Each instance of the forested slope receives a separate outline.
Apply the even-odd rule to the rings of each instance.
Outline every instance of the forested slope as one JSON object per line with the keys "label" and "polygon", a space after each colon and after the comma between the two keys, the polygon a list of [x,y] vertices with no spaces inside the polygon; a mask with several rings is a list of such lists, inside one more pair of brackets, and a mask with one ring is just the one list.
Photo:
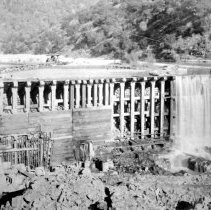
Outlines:
{"label": "forested slope", "polygon": [[0,10],[4,12],[2,16],[0,25],[1,33],[1,51],[5,53],[52,53],[59,52],[68,53],[76,51],[82,51],[92,56],[100,56],[104,55],[116,58],[120,58],[128,60],[148,58],[152,59],[156,58],[166,60],[179,60],[182,58],[199,57],[206,58],[210,56],[211,46],[211,0],[107,0],[91,1],[63,0],[5,0],[0,2]]}

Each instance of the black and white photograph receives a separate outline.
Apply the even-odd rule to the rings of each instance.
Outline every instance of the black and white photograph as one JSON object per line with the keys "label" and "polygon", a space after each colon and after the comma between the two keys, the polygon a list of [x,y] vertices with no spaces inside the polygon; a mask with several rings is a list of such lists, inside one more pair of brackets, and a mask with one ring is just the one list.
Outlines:
{"label": "black and white photograph", "polygon": [[211,210],[211,0],[0,0],[0,210]]}

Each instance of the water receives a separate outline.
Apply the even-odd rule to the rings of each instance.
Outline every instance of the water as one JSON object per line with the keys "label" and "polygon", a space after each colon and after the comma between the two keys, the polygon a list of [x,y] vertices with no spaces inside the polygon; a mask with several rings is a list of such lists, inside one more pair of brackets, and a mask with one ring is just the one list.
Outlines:
{"label": "water", "polygon": [[176,101],[177,113],[176,117],[177,119],[175,144],[173,148],[173,152],[168,155],[173,169],[183,169],[188,165],[186,165],[188,157],[193,156],[201,157],[206,159],[211,160],[211,95],[211,75],[196,75],[194,76],[178,76],[176,79]]}
{"label": "water", "polygon": [[211,155],[206,151],[211,145],[211,75],[195,75],[197,76],[192,76],[176,77],[176,92],[177,96],[176,100],[177,106],[177,115],[176,144],[176,148],[182,152],[188,154],[204,157],[204,158],[211,159]]}

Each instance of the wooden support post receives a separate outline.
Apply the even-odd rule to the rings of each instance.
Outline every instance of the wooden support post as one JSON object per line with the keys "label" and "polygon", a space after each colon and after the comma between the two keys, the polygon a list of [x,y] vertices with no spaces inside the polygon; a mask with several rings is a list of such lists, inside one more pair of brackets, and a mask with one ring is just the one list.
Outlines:
{"label": "wooden support post", "polygon": [[155,126],[155,85],[156,77],[151,81],[150,82],[150,130],[151,138],[154,138],[155,131],[154,127],[155,128],[154,124]]}
{"label": "wooden support post", "polygon": [[96,108],[98,101],[98,80],[95,80],[94,87],[94,105]]}
{"label": "wooden support post", "polygon": [[81,80],[78,80],[76,86],[75,84],[76,90],[76,103],[75,108],[80,108],[80,88]]}
{"label": "wooden support post", "polygon": [[98,87],[99,93],[98,91],[99,97],[99,104],[97,105],[102,106],[103,104],[103,84],[104,80],[102,79],[98,81],[100,81],[99,85],[98,83]]}
{"label": "wooden support post", "polygon": [[13,82],[12,93],[12,112],[15,113],[17,112],[17,104],[18,90],[18,82],[16,81]]}
{"label": "wooden support post", "polygon": [[85,108],[86,106],[87,97],[86,93],[86,89],[87,81],[85,80],[83,80],[82,89],[82,108]]}
{"label": "wooden support post", "polygon": [[25,111],[28,112],[30,111],[30,106],[31,100],[30,96],[31,86],[31,82],[29,81],[28,80],[25,88]]}
{"label": "wooden support post", "polygon": [[175,102],[176,92],[175,77],[174,76],[170,82],[170,93],[171,97],[170,106],[170,139],[174,139],[175,135],[176,125],[176,121],[175,117],[176,111],[176,106]]}
{"label": "wooden support post", "polygon": [[147,79],[148,78],[144,78],[140,83],[141,87],[140,96],[140,121],[141,129],[140,127],[141,131],[141,139],[144,139],[145,135],[144,137],[145,133],[145,82]]}
{"label": "wooden support post", "polygon": [[160,84],[160,123],[159,121],[160,126],[159,133],[160,133],[160,137],[163,137],[163,133],[164,129],[163,131],[164,121],[164,105],[165,89],[165,82],[166,78],[165,77],[161,79]]}
{"label": "wooden support post", "polygon": [[74,95],[75,91],[75,81],[71,81],[70,88],[70,93],[69,91],[70,97],[69,95],[70,103],[70,109],[73,109],[75,106],[75,93]]}
{"label": "wooden support post", "polygon": [[92,91],[91,93],[92,88],[93,80],[89,80],[89,83],[87,85],[87,107],[91,107],[92,105],[92,97],[91,95]]}
{"label": "wooden support post", "polygon": [[42,112],[43,111],[44,101],[44,97],[43,96],[44,92],[44,88],[45,82],[44,81],[40,81],[39,90],[39,111]]}
{"label": "wooden support post", "polygon": [[104,84],[105,90],[105,100],[103,101],[105,101],[104,105],[107,106],[108,106],[109,102],[109,81],[108,78],[105,82],[105,86]]}
{"label": "wooden support post", "polygon": [[135,112],[135,84],[136,78],[135,78],[131,81],[130,86],[131,86],[130,93],[130,104],[131,102],[130,109],[130,128],[131,138],[134,138],[134,134],[135,118],[135,114],[134,116]]}
{"label": "wooden support post", "polygon": [[0,115],[4,114],[3,113],[3,96],[4,88],[4,84],[1,80],[0,82]]}
{"label": "wooden support post", "polygon": [[54,111],[56,110],[56,87],[57,81],[53,80],[52,82],[51,89],[51,110]]}
{"label": "wooden support post", "polygon": [[120,136],[123,137],[124,133],[125,120],[124,119],[124,99],[125,85],[126,79],[122,79],[122,81],[120,83]]}
{"label": "wooden support post", "polygon": [[69,108],[68,101],[69,103],[69,82],[67,79],[64,84],[64,110],[68,110]]}

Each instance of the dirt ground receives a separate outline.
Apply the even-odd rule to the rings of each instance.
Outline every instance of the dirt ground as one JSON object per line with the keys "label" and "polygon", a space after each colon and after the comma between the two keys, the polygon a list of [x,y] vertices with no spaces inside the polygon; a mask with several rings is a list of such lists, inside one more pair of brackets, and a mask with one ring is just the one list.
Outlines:
{"label": "dirt ground", "polygon": [[[129,150],[116,149],[107,155],[99,155],[91,162],[86,162],[84,166],[73,164],[63,164],[55,168],[54,171],[48,171],[38,167],[35,171],[27,172],[24,168],[20,169],[11,169],[0,176],[2,180],[6,178],[7,186],[3,189],[9,189],[8,177],[13,180],[10,184],[20,186],[21,190],[14,191],[14,187],[9,190],[2,190],[2,194],[0,198],[1,209],[47,209],[51,210],[56,209],[80,209],[104,210],[111,209],[116,210],[147,209],[145,210],[184,209],[211,209],[211,174],[207,173],[200,173],[192,171],[172,173],[157,165],[155,161],[157,157],[156,153],[152,154],[148,152],[142,153],[137,150],[133,151]],[[1,190],[3,188],[1,180]],[[99,167],[100,163],[102,168]]]}

